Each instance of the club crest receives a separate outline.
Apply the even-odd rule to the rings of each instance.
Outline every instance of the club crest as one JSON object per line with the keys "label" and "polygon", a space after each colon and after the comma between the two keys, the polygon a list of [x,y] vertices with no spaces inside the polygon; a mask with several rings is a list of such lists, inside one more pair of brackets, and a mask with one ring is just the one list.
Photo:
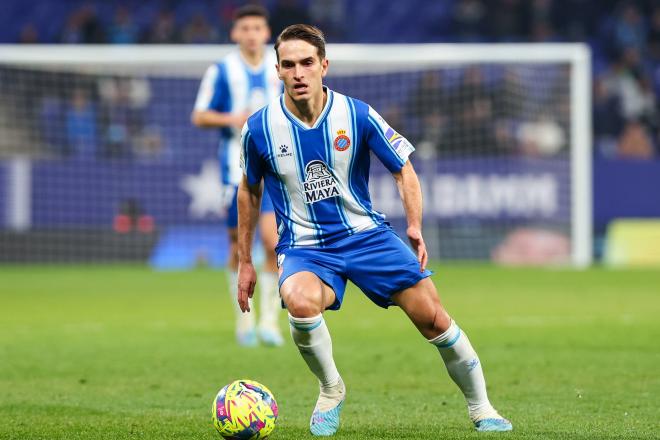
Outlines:
{"label": "club crest", "polygon": [[350,138],[346,135],[346,131],[344,130],[338,130],[337,132],[337,136],[334,140],[333,144],[334,148],[338,151],[343,151],[347,150],[350,146]]}

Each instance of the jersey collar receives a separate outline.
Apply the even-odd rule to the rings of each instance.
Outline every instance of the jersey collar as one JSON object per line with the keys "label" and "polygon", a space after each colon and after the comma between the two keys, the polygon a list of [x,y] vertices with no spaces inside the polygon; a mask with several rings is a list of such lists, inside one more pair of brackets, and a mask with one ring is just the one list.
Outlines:
{"label": "jersey collar", "polygon": [[284,93],[280,97],[280,104],[283,111],[285,115],[290,121],[301,129],[308,130],[315,129],[322,125],[328,114],[332,106],[334,98],[334,92],[327,87],[328,86],[323,86],[323,88],[327,93],[327,98],[326,103],[323,109],[321,115],[317,119],[314,125],[310,127],[298,118],[286,108],[284,101]]}

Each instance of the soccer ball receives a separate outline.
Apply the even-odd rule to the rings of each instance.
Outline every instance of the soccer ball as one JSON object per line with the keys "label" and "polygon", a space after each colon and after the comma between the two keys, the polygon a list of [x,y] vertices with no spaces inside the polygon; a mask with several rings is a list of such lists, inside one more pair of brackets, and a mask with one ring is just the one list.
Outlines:
{"label": "soccer ball", "polygon": [[251,440],[266,439],[273,431],[278,414],[278,408],[273,394],[263,385],[257,382],[249,380],[237,380],[222,388],[214,399],[212,406],[212,415],[214,426],[225,439],[232,440]]}

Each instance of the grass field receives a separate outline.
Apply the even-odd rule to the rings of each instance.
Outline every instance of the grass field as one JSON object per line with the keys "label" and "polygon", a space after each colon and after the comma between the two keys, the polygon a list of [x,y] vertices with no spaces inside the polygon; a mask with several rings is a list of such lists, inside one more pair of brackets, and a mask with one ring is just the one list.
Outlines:
{"label": "grass field", "polygon": [[[219,439],[210,422],[210,404],[217,390],[235,378],[250,378],[264,383],[275,393],[281,412],[272,439],[311,439],[307,423],[318,392],[314,379],[290,341],[282,349],[240,348],[234,344],[231,310],[222,273],[205,270],[181,273],[155,273],[143,267],[0,267],[0,439]],[[437,266],[434,280],[449,311],[469,335],[483,362],[493,404],[514,423],[514,432],[502,436],[508,439],[657,439],[660,402],[660,271],[614,271],[506,270],[483,266]],[[419,336],[399,309],[381,310],[372,305],[352,287],[340,312],[325,314],[334,339],[335,359],[347,385],[348,395],[337,439],[456,439],[493,438],[498,435],[473,433],[461,395],[449,379],[437,351]]]}

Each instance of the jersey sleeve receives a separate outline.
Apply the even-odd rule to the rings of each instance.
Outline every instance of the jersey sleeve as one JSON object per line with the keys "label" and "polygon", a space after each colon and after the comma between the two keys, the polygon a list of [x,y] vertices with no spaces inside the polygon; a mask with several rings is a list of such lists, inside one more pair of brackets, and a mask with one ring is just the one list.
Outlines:
{"label": "jersey sleeve", "polygon": [[225,75],[221,65],[215,64],[208,68],[200,84],[194,107],[196,111],[213,110],[223,112],[228,111],[227,104],[229,97],[228,89]]}
{"label": "jersey sleeve", "polygon": [[409,141],[393,129],[389,125],[373,108],[369,107],[365,127],[366,140],[370,148],[390,172],[399,172],[408,159],[411,153],[415,150]]}
{"label": "jersey sleeve", "polygon": [[247,178],[249,185],[255,185],[260,183],[264,174],[264,165],[263,160],[259,153],[256,145],[246,122],[242,130],[241,137],[241,145],[240,164],[244,174]]}

